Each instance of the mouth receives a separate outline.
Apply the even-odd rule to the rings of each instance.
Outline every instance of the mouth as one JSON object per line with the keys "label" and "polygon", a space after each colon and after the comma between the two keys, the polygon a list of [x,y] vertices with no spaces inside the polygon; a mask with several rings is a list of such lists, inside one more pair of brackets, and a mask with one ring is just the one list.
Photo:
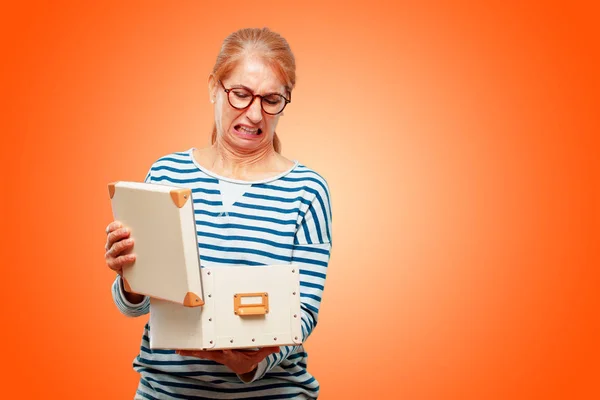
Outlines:
{"label": "mouth", "polygon": [[234,126],[234,130],[238,133],[243,135],[258,136],[262,134],[262,130],[259,128],[252,128],[247,126],[241,125],[240,126],[239,124]]}

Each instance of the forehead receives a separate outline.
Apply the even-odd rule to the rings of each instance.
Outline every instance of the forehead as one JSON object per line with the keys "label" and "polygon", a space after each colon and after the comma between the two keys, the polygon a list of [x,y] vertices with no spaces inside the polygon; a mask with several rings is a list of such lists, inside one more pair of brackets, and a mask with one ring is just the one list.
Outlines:
{"label": "forehead", "polygon": [[257,92],[281,92],[285,89],[285,84],[280,78],[274,68],[261,58],[256,56],[246,56],[240,60],[230,73],[226,79],[228,86],[243,85]]}

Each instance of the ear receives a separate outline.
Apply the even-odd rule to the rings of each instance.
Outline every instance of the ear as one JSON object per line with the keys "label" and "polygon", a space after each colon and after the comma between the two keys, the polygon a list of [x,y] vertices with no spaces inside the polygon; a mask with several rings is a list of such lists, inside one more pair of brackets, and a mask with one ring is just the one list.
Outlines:
{"label": "ear", "polygon": [[208,77],[208,85],[209,99],[213,104],[216,99],[218,81],[215,78],[214,74],[210,73]]}

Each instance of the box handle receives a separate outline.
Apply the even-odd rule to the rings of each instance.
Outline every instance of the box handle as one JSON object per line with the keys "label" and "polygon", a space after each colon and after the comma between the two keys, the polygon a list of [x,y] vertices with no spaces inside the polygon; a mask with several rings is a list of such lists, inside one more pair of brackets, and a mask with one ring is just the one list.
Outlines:
{"label": "box handle", "polygon": [[240,316],[244,316],[263,315],[269,312],[268,294],[264,292],[260,293],[238,293],[234,294],[234,314]]}

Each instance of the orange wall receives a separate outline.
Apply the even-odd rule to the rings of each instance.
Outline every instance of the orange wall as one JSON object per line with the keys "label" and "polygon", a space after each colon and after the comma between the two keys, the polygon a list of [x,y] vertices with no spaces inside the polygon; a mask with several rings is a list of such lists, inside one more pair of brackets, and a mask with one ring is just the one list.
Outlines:
{"label": "orange wall", "polygon": [[109,289],[114,276],[103,263],[104,228],[112,218],[106,183],[116,180],[142,180],[151,163],[162,154],[207,145],[212,122],[206,80],[223,38],[238,27],[268,26],[287,37],[297,58],[298,85],[279,127],[285,155],[318,170],[329,182],[333,200],[334,247],[319,325],[307,343],[310,369],[321,382],[323,399],[600,399],[599,240],[600,181],[597,146],[599,77],[597,11],[585,4],[510,5],[505,2],[437,3],[321,2],[209,2],[102,2],[39,2],[0,11],[2,56],[2,227],[2,336],[5,371],[1,373],[6,398],[132,399],[138,378],[131,368],[146,318],[129,320],[116,312]]}

